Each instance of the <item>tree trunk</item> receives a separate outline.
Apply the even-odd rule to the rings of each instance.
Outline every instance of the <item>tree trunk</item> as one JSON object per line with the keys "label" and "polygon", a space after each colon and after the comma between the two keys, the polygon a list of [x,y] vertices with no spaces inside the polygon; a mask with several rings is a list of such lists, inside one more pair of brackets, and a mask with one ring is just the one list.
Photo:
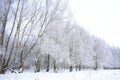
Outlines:
{"label": "tree trunk", "polygon": [[1,54],[0,66],[0,74],[5,74],[6,69],[5,68],[5,60]]}
{"label": "tree trunk", "polygon": [[46,72],[50,72],[49,71],[50,62],[49,64],[50,60],[49,62],[50,59],[50,55],[48,53],[47,65],[47,66]]}
{"label": "tree trunk", "polygon": [[70,71],[71,73],[73,69],[72,65],[69,67]]}
{"label": "tree trunk", "polygon": [[97,56],[97,53],[95,57],[94,55],[95,65],[94,70],[97,70],[98,68]]}
{"label": "tree trunk", "polygon": [[4,63],[0,64],[1,66],[0,70],[0,74],[5,74],[6,69],[5,71],[4,66],[4,64],[2,64]]}
{"label": "tree trunk", "polygon": [[81,69],[81,65],[79,65],[79,72]]}
{"label": "tree trunk", "polygon": [[54,72],[57,73],[56,66],[56,60],[54,60]]}
{"label": "tree trunk", "polygon": [[20,64],[19,69],[19,73],[23,73],[24,66],[23,57],[23,52],[21,52],[20,59]]}
{"label": "tree trunk", "polygon": [[19,73],[23,73],[24,67],[23,63],[22,63],[19,68]]}
{"label": "tree trunk", "polygon": [[40,60],[41,62],[40,57],[38,57],[35,62],[35,73],[38,72],[40,72]]}

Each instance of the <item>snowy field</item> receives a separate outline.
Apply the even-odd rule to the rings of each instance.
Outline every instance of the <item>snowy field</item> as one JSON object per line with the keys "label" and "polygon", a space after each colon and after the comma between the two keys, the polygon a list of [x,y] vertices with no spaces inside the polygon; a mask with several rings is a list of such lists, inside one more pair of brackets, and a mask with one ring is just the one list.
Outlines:
{"label": "snowy field", "polygon": [[100,70],[96,71],[87,71],[73,72],[67,72],[57,73],[47,72],[49,73],[43,72],[38,73],[28,72],[22,73],[20,74],[8,73],[4,75],[0,75],[0,80],[120,80],[120,70]]}

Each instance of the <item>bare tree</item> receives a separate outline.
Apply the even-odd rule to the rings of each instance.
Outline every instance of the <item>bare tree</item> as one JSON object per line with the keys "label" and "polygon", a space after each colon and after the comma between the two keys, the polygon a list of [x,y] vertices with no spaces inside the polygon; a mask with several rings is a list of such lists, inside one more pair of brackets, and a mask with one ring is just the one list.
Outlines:
{"label": "bare tree", "polygon": [[10,9],[11,4],[11,0],[2,0],[1,2],[1,6],[0,11],[1,9],[0,18],[0,55],[2,56],[0,62],[1,63],[0,66],[0,73],[5,73],[4,69],[5,65],[5,60],[4,55],[5,57],[3,49],[4,43],[5,30],[8,18],[8,16]]}

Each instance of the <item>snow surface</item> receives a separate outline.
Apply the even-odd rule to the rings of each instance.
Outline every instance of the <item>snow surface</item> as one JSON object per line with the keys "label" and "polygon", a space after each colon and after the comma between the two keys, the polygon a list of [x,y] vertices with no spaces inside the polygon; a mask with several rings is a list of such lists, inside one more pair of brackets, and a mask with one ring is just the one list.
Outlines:
{"label": "snow surface", "polygon": [[8,73],[4,75],[2,75],[4,74],[0,75],[0,80],[120,80],[120,70],[99,70],[97,71],[88,71],[72,72],[65,72],[59,73],[47,72],[49,73],[45,72],[34,73],[32,72],[25,72],[20,74],[18,73],[19,74],[12,73]]}

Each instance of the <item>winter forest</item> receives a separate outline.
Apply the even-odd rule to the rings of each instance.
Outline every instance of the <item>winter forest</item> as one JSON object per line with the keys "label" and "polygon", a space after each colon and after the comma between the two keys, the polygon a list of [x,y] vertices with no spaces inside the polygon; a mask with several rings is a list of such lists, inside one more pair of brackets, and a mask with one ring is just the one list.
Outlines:
{"label": "winter forest", "polygon": [[35,72],[39,72],[43,71],[47,72],[52,71],[56,73],[56,72],[68,70],[70,72],[74,71],[72,70],[78,71],[86,69],[90,69],[94,70],[101,69],[120,69],[120,48],[118,47],[110,46],[103,40],[93,35],[92,35],[83,28],[77,23],[73,20],[73,16],[72,12],[69,7],[69,0],[0,0],[0,74],[3,74],[9,71],[16,73],[16,72],[20,73],[24,73],[25,70],[31,70]]}

